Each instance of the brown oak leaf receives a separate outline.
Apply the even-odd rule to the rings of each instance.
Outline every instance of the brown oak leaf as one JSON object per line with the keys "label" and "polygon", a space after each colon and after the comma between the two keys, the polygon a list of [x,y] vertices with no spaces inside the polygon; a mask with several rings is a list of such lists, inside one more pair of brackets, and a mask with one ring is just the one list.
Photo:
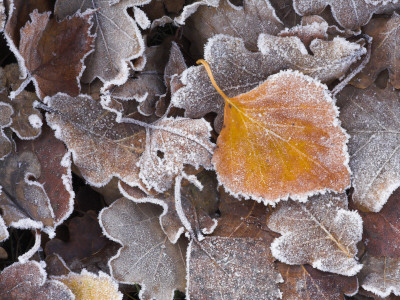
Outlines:
{"label": "brown oak leaf", "polygon": [[122,0],[112,6],[108,1],[95,0],[93,1],[69,0],[71,1],[57,1],[55,5],[55,14],[58,18],[62,19],[75,14],[79,10],[83,12],[89,11],[93,11],[94,16],[93,20],[94,24],[91,31],[96,34],[95,50],[88,58],[86,64],[87,67],[81,80],[87,83],[91,82],[97,77],[108,84],[123,84],[128,78],[128,70],[127,61],[138,57],[142,55],[144,50],[144,43],[140,31],[135,22],[128,14],[127,9],[136,5],[142,5],[151,1],[147,0]]}
{"label": "brown oak leaf", "polygon": [[27,23],[21,30],[21,38],[19,46],[19,51],[24,60],[24,67],[26,67],[29,75],[28,79],[22,84],[21,89],[32,79],[34,81],[37,93],[40,98],[56,94],[58,92],[64,92],[74,96],[78,95],[80,91],[80,85],[79,80],[82,73],[84,58],[93,50],[92,45],[95,37],[89,34],[89,30],[92,25],[91,20],[91,14],[78,14],[59,22],[54,19],[50,19],[50,12],[41,14],[36,9],[30,16],[32,21]]}
{"label": "brown oak leaf", "polygon": [[353,199],[356,204],[366,210],[376,212],[380,210],[391,194],[400,184],[400,109],[399,92],[390,86],[380,89],[374,85],[364,90],[348,86],[337,96],[341,113],[340,118],[343,126],[351,136],[348,146],[350,157],[349,165],[353,173],[352,178],[352,184],[354,188]]}
{"label": "brown oak leaf", "polygon": [[0,275],[0,299],[16,299],[20,300],[43,299],[74,300],[75,297],[69,288],[61,282],[47,279],[47,275],[45,271],[38,262],[32,261],[25,263],[15,263],[3,270]]}
{"label": "brown oak leaf", "polygon": [[131,284],[137,283],[143,286],[140,295],[140,299],[150,299],[171,300],[175,289],[184,290],[186,283],[185,272],[186,258],[185,260],[186,242],[182,240],[175,244],[170,243],[167,237],[162,230],[159,223],[159,216],[162,212],[161,208],[153,204],[136,204],[132,201],[126,198],[121,198],[113,203],[111,206],[102,210],[99,216],[100,223],[106,236],[119,243],[123,246],[118,253],[109,262],[112,277],[118,281]]}
{"label": "brown oak leaf", "polygon": [[362,220],[359,214],[355,211],[348,211],[347,194],[339,194],[327,193],[327,194],[311,197],[307,203],[300,203],[295,201],[281,202],[276,210],[273,211],[268,222],[268,227],[274,231],[279,232],[282,236],[274,240],[271,246],[273,256],[283,263],[290,264],[304,264],[308,263],[320,270],[348,276],[352,276],[359,272],[362,266],[356,259],[357,249],[356,244],[361,240],[362,230]]}
{"label": "brown oak leaf", "polygon": [[373,38],[371,52],[371,59],[363,70],[357,76],[353,81],[352,84],[359,88],[366,88],[371,85],[382,71],[387,69],[389,73],[389,81],[395,88],[400,89],[400,74],[398,68],[400,62],[397,47],[400,41],[400,17],[395,11],[391,18],[375,18],[368,23],[364,28],[365,33]]}

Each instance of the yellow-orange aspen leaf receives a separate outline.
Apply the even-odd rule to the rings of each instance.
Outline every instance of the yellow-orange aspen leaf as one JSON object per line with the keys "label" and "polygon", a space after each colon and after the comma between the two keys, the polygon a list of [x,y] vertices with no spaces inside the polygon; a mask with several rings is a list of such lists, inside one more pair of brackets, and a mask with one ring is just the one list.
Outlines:
{"label": "yellow-orange aspen leaf", "polygon": [[229,99],[217,85],[213,77],[208,63],[203,60],[199,60],[205,67],[214,86],[225,100],[224,125],[219,137],[213,159],[219,182],[233,195],[249,197],[267,204],[273,204],[282,199],[290,198],[305,201],[308,196],[328,190],[342,192],[350,184],[350,175],[346,142],[348,138],[338,119],[338,110],[325,85],[310,77],[295,71],[287,70],[271,76],[263,83],[251,91]]}

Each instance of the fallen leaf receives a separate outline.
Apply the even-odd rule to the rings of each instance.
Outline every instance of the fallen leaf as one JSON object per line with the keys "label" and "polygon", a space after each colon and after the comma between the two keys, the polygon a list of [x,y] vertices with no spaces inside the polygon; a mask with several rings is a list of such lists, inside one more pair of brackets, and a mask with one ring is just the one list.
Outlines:
{"label": "fallen leaf", "polygon": [[12,121],[11,117],[14,112],[11,106],[8,104],[4,102],[0,102],[0,161],[10,153],[12,149],[12,145],[11,142],[4,132],[3,129],[11,125]]}
{"label": "fallen leaf", "polygon": [[72,292],[74,295],[76,300],[122,300],[123,295],[118,289],[118,285],[113,279],[103,272],[99,272],[99,275],[94,274],[84,270],[79,274],[71,273],[66,276],[58,277],[52,277],[57,281],[59,281],[66,285]]}
{"label": "fallen leaf", "polygon": [[375,18],[364,27],[365,34],[372,37],[371,59],[366,66],[353,81],[352,84],[359,88],[367,88],[373,83],[381,72],[387,69],[389,73],[389,81],[396,89],[400,88],[400,74],[397,68],[399,61],[398,52],[396,47],[399,43],[400,35],[400,17],[395,11],[391,18]]}
{"label": "fallen leaf", "polygon": [[37,94],[40,98],[53,95],[59,92],[64,92],[76,97],[80,91],[79,79],[82,74],[83,66],[83,61],[88,54],[93,51],[92,44],[95,38],[89,34],[89,30],[92,25],[91,20],[91,14],[78,14],[59,22],[54,19],[50,19],[50,12],[41,14],[35,10],[30,16],[32,21],[27,23],[21,30],[21,38],[19,47],[19,51],[24,60],[24,65],[27,69],[29,75],[28,80],[32,77],[35,84]]}
{"label": "fallen leaf", "polygon": [[154,123],[155,129],[151,130],[146,148],[139,161],[140,170],[139,177],[148,189],[153,189],[158,192],[164,192],[171,188],[174,178],[183,173],[185,163],[193,166],[197,169],[201,166],[208,170],[213,168],[211,163],[211,159],[215,145],[209,141],[211,128],[208,122],[203,119],[198,119],[178,118],[164,118]]}
{"label": "fallen leaf", "polygon": [[[342,77],[346,72],[351,64],[356,61],[359,56],[365,53],[365,49],[357,44],[348,42],[342,38],[337,38],[331,41],[314,40],[310,47],[313,55],[308,54],[307,50],[297,37],[277,37],[270,35],[260,35],[258,45],[261,52],[252,52],[246,49],[243,40],[223,35],[217,35],[210,39],[205,47],[204,59],[210,64],[215,78],[221,89],[230,97],[245,93],[256,87],[271,75],[283,69],[295,69],[303,72],[322,81],[329,81],[333,79]],[[185,109],[185,117],[196,118],[201,117],[211,112],[216,112],[218,115],[215,121],[216,130],[220,132],[223,121],[223,112],[224,104],[223,100],[213,87],[203,67],[198,66],[189,68],[182,74],[181,79],[185,86],[172,95],[171,103],[176,107]]]}
{"label": "fallen leaf", "polygon": [[278,19],[272,6],[267,0],[247,0],[243,1],[243,6],[239,7],[231,4],[229,0],[221,0],[217,7],[209,6],[202,6],[197,9],[196,13],[187,20],[184,32],[185,36],[191,41],[191,51],[197,56],[203,56],[204,46],[207,42],[207,40],[217,34],[224,34],[240,38],[244,41],[245,47],[250,50],[258,50],[257,45],[258,34],[267,33],[275,35],[284,28],[282,22]]}
{"label": "fallen leaf", "polygon": [[267,225],[272,230],[282,234],[282,236],[274,240],[271,246],[273,256],[282,262],[290,265],[297,264],[310,264],[315,268],[324,271],[347,276],[352,276],[359,272],[362,267],[356,260],[357,249],[356,244],[361,240],[362,230],[362,220],[359,214],[355,211],[349,211],[346,194],[342,194],[336,195],[332,193],[311,197],[307,203],[300,203],[293,201],[280,203],[277,209],[273,211]]}
{"label": "fallen leaf", "polygon": [[73,300],[74,296],[70,290],[61,282],[47,279],[47,275],[45,271],[37,261],[30,261],[24,264],[20,263],[15,263],[4,269],[0,275],[0,297],[3,299],[16,299],[20,300],[43,299]]}
{"label": "fallen leaf", "polygon": [[[239,195],[274,205],[277,201],[289,198],[305,201],[308,196],[327,190],[342,192],[348,187],[350,176],[346,147],[347,137],[337,120],[338,112],[326,87],[319,82],[298,72],[285,71],[270,77],[258,87],[247,93],[231,98],[221,94],[225,101],[224,126],[217,140],[217,146],[212,160],[220,183],[233,195]],[[205,65],[209,72],[209,66]]]}
{"label": "fallen leaf", "polygon": [[298,266],[294,265],[289,265],[278,263],[279,270],[283,277],[284,283],[280,284],[280,288],[282,291],[282,299],[289,300],[305,299],[314,300],[326,299],[327,300],[343,300],[345,299],[344,295],[352,296],[358,292],[359,286],[358,281],[356,276],[350,277],[329,273],[322,272],[313,268],[308,265],[302,265]]}
{"label": "fallen leaf", "polygon": [[184,7],[180,15],[174,19],[174,23],[175,22],[179,25],[185,25],[186,20],[197,11],[200,7],[204,6],[208,6],[217,7],[219,4],[220,0],[199,0],[191,3],[185,6]]}
{"label": "fallen leaf", "polygon": [[136,185],[139,180],[139,167],[136,165],[140,155],[144,151],[145,137],[145,131],[136,125],[116,122],[114,114],[102,108],[100,103],[85,95],[81,95],[77,97],[71,97],[65,94],[58,94],[54,96],[46,98],[45,101],[54,113],[46,113],[47,124],[55,130],[56,137],[64,142],[72,153],[73,161],[79,169],[82,175],[90,184],[98,187],[107,184],[114,175],[132,186]]}
{"label": "fallen leaf", "polygon": [[353,199],[357,206],[361,206],[365,210],[378,212],[386,202],[390,195],[400,184],[400,142],[399,125],[400,111],[399,92],[390,86],[385,89],[379,89],[375,85],[363,90],[349,86],[337,95],[338,102],[341,112],[340,118],[344,127],[351,136],[349,143],[350,165],[352,172],[352,184],[354,188]]}
{"label": "fallen leaf", "polygon": [[[208,234],[212,233],[216,226],[215,214],[218,209],[217,180],[211,171],[202,171],[196,176],[204,188],[200,191],[197,187],[192,184],[187,184],[181,187],[181,197],[183,210],[192,228],[201,234]],[[119,184],[120,193],[129,199],[137,203],[154,203],[162,206],[164,210],[160,217],[160,225],[167,236],[172,243],[176,243],[180,236],[184,231],[184,227],[176,210],[175,195],[173,189],[161,194],[147,194],[136,187],[131,187],[121,181]]]}
{"label": "fallen leaf", "polygon": [[0,31],[1,33],[4,29],[6,22],[7,17],[6,17],[4,4],[3,1],[4,0],[1,0],[0,3]]}
{"label": "fallen leaf", "polygon": [[172,18],[178,15],[181,10],[183,9],[185,2],[185,0],[154,0],[147,4],[143,7],[143,10],[149,18],[149,19],[153,21],[161,18],[165,16],[171,16]]}
{"label": "fallen leaf", "polygon": [[49,199],[54,215],[54,220],[56,225],[60,224],[69,217],[72,212],[74,204],[74,198],[75,194],[72,187],[71,160],[71,153],[68,152],[63,142],[55,138],[52,129],[45,125],[40,136],[32,141],[16,141],[17,152],[20,153],[27,151],[31,152],[35,154],[41,167],[40,177],[36,177],[36,182],[42,186]]}
{"label": "fallen leaf", "polygon": [[388,297],[392,293],[400,297],[400,259],[383,256],[377,257],[369,256],[371,255],[367,254],[363,256],[362,262],[364,266],[359,276],[361,286],[366,290],[372,292],[377,295],[381,297]]}
{"label": "fallen leaf", "polygon": [[83,12],[89,11],[93,11],[93,18],[94,24],[91,31],[96,34],[95,50],[88,58],[86,64],[86,68],[82,78],[82,82],[91,83],[96,77],[108,84],[113,84],[122,85],[128,78],[128,69],[127,62],[142,55],[144,50],[144,44],[143,39],[135,21],[128,15],[127,9],[139,5],[143,5],[151,1],[149,0],[122,0],[112,6],[106,1],[97,0],[89,1],[72,0],[70,1],[57,1],[55,5],[55,14],[58,18],[63,19],[74,14],[79,10]]}
{"label": "fallen leaf", "polygon": [[328,5],[331,7],[333,16],[338,23],[345,28],[352,29],[356,29],[368,23],[374,13],[376,14],[383,13],[389,13],[399,8],[400,4],[384,3],[376,4],[378,3],[372,4],[365,0],[344,0],[340,1],[328,0],[313,1],[303,0],[294,0],[293,3],[294,8],[297,14],[302,15],[319,14]]}
{"label": "fallen leaf", "polygon": [[8,239],[9,235],[8,230],[7,232],[7,228],[4,221],[2,217],[0,215],[0,242],[4,241],[4,240]]}
{"label": "fallen leaf", "polygon": [[132,201],[125,198],[121,198],[113,203],[111,206],[102,210],[99,216],[100,223],[103,229],[104,234],[111,239],[123,245],[118,254],[109,261],[112,277],[118,281],[131,284],[139,283],[142,287],[140,294],[140,299],[151,299],[168,300],[173,298],[174,289],[184,290],[186,282],[185,275],[185,267],[186,263],[185,256],[186,246],[184,241],[182,240],[175,244],[171,244],[161,228],[159,222],[160,208],[153,204],[136,204]]}

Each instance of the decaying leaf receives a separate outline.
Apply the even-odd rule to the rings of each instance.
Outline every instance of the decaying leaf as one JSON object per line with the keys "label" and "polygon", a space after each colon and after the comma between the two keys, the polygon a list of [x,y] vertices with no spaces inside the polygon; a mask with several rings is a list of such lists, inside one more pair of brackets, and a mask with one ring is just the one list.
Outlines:
{"label": "decaying leaf", "polygon": [[392,12],[400,7],[400,3],[394,4],[385,2],[371,4],[369,0],[343,0],[339,1],[331,0],[320,0],[316,1],[302,0],[294,0],[293,5],[296,13],[303,15],[318,14],[328,5],[331,7],[333,16],[339,24],[345,28],[352,29],[356,29],[365,24],[370,20],[373,14],[386,13]]}
{"label": "decaying leaf", "polygon": [[350,167],[353,173],[352,182],[354,189],[353,199],[356,204],[370,211],[378,212],[395,189],[400,186],[400,135],[399,127],[400,109],[399,92],[390,86],[385,89],[379,89],[374,85],[364,90],[358,89],[350,86],[345,88],[338,96],[338,105],[341,109],[340,118],[344,127],[351,136],[349,143]]}
{"label": "decaying leaf", "polygon": [[2,217],[0,215],[0,242],[4,241],[5,240],[9,237],[9,232],[8,234],[7,228],[4,221]]}
{"label": "decaying leaf", "polygon": [[191,42],[191,49],[193,53],[201,56],[204,50],[204,46],[209,38],[217,34],[225,34],[240,38],[244,41],[246,48],[250,50],[258,50],[257,45],[258,34],[267,33],[274,35],[285,27],[277,17],[273,8],[268,0],[247,0],[243,1],[243,6],[239,7],[231,4],[229,0],[221,0],[218,7],[208,6],[200,6],[194,15],[187,20],[184,33]]}
{"label": "decaying leaf", "polygon": [[70,290],[61,282],[47,279],[47,275],[45,271],[38,262],[30,261],[24,264],[20,263],[16,263],[4,269],[0,275],[0,299],[16,299],[20,300],[43,299],[73,300],[74,296]]}
{"label": "decaying leaf", "polygon": [[6,18],[5,9],[4,5],[3,0],[1,0],[0,3],[0,31],[1,33],[4,29],[6,22]]}
{"label": "decaying leaf", "polygon": [[140,155],[144,150],[145,136],[145,131],[136,125],[116,122],[114,114],[102,108],[100,103],[85,95],[81,95],[77,97],[71,97],[65,94],[58,94],[54,96],[46,98],[45,101],[54,113],[47,113],[46,118],[49,125],[56,131],[55,136],[64,142],[72,153],[74,162],[79,169],[83,177],[91,184],[95,186],[102,186],[107,184],[114,175],[130,185],[136,185],[139,179],[139,169],[137,162]]}
{"label": "decaying leaf", "polygon": [[55,138],[52,130],[47,125],[43,127],[41,135],[32,141],[16,141],[17,152],[20,153],[27,151],[34,153],[39,161],[41,168],[40,177],[36,177],[36,182],[42,186],[48,197],[54,214],[54,220],[56,225],[61,224],[72,213],[74,202],[74,192],[72,188],[71,159],[71,154],[67,150],[63,142]]}
{"label": "decaying leaf", "polygon": [[193,166],[197,169],[201,166],[207,169],[212,169],[211,160],[214,148],[214,144],[209,141],[211,128],[208,122],[203,119],[191,119],[190,118],[163,118],[153,124],[160,129],[151,130],[148,143],[144,152],[140,158],[139,162],[140,170],[139,176],[142,181],[149,189],[153,188],[158,192],[163,192],[171,188],[173,182],[175,177],[183,172],[185,163]]}
{"label": "decaying leaf", "polygon": [[[236,96],[249,91],[257,86],[271,75],[283,69],[292,69],[299,70],[306,74],[325,82],[343,76],[351,64],[357,60],[360,56],[365,53],[365,49],[356,43],[351,43],[342,38],[336,38],[331,41],[314,40],[310,47],[313,55],[308,54],[307,50],[297,37],[277,37],[265,34],[260,36],[258,42],[259,52],[251,52],[245,48],[243,40],[223,35],[217,35],[210,39],[205,47],[204,59],[210,64],[216,81],[222,90],[230,97]],[[185,86],[172,95],[172,105],[185,109],[185,117],[196,118],[201,117],[210,112],[215,112],[219,114],[215,122],[216,131],[220,131],[222,126],[224,102],[211,84],[203,67],[199,66],[189,68],[182,74],[181,79]]]}
{"label": "decaying leaf", "polygon": [[362,262],[364,266],[359,276],[361,285],[365,290],[370,291],[377,295],[381,297],[386,297],[393,293],[398,296],[400,296],[400,258],[392,258],[384,256],[378,257],[374,257],[367,254],[363,257]]}
{"label": "decaying leaf", "polygon": [[395,11],[391,18],[375,18],[365,26],[364,30],[366,34],[373,38],[372,42],[371,57],[370,61],[358,76],[353,80],[353,84],[357,87],[361,88],[365,88],[371,85],[375,80],[381,71],[387,69],[389,73],[389,82],[396,88],[400,88],[400,74],[398,67],[400,60],[397,49],[400,39],[400,17]]}
{"label": "decaying leaf", "polygon": [[268,255],[268,247],[266,247],[264,241],[257,240],[250,238],[216,237],[207,237],[199,244],[192,241],[189,245],[189,266],[188,270],[189,284],[188,291],[191,299],[280,299],[282,295],[277,287],[277,283],[282,281],[282,277],[270,266],[272,263]]}
{"label": "decaying leaf", "polygon": [[177,17],[173,20],[178,24],[181,25],[185,25],[186,20],[197,11],[200,7],[205,6],[217,7],[219,5],[220,1],[221,0],[198,0],[188,5],[184,6],[182,13]]}
{"label": "decaying leaf", "polygon": [[268,223],[269,228],[282,234],[282,236],[274,240],[271,246],[273,256],[283,263],[290,264],[305,264],[307,263],[320,270],[339,274],[349,276],[355,275],[361,269],[362,265],[358,263],[355,257],[357,250],[356,244],[361,240],[362,230],[362,220],[359,214],[355,211],[349,211],[347,208],[347,199],[346,194],[342,194],[336,195],[328,192],[327,194],[311,197],[307,203],[300,203],[292,201],[280,203],[277,209],[273,211]]}
{"label": "decaying leaf", "polygon": [[97,77],[108,84],[122,84],[128,79],[128,70],[127,61],[141,56],[144,50],[144,43],[140,31],[135,22],[128,14],[127,9],[136,5],[142,5],[151,1],[147,0],[122,0],[111,6],[108,1],[95,0],[91,1],[71,0],[69,1],[57,1],[55,5],[55,14],[58,18],[63,19],[68,16],[73,16],[78,10],[85,12],[89,10],[93,10],[94,17],[93,18],[94,24],[92,28],[92,33],[96,33],[95,50],[88,58],[86,64],[87,67],[83,75],[82,80],[87,83],[91,82]]}
{"label": "decaying leaf", "polygon": [[125,198],[121,198],[113,203],[111,206],[102,210],[99,216],[100,223],[103,228],[104,234],[111,239],[123,245],[117,255],[111,259],[109,263],[112,277],[120,282],[132,284],[139,283],[142,287],[140,295],[140,299],[148,299],[169,300],[173,298],[174,289],[184,290],[186,282],[185,275],[185,268],[186,260],[185,256],[186,246],[185,241],[182,240],[175,244],[171,244],[161,228],[159,222],[159,216],[162,212],[161,208],[153,204],[136,204],[132,201]]}
{"label": "decaying leaf", "polygon": [[10,153],[12,149],[12,145],[10,140],[9,139],[5,134],[3,130],[3,128],[10,126],[12,122],[12,118],[11,117],[14,112],[11,106],[8,104],[4,102],[0,102],[0,160],[1,160]]}
{"label": "decaying leaf", "polygon": [[61,282],[67,286],[71,290],[75,297],[75,300],[122,300],[123,294],[118,291],[118,285],[113,279],[103,272],[99,272],[99,275],[96,275],[85,270],[84,270],[79,274],[71,273],[66,276],[52,278]]}
{"label": "decaying leaf", "polygon": [[54,19],[50,19],[50,12],[41,14],[35,10],[30,16],[32,21],[27,23],[21,30],[21,38],[19,47],[19,51],[24,60],[24,64],[30,77],[32,77],[34,81],[37,93],[40,98],[53,95],[59,92],[64,92],[74,96],[78,95],[80,91],[80,86],[79,81],[83,68],[83,60],[93,50],[92,45],[94,41],[94,37],[90,35],[89,30],[92,25],[90,13],[84,14],[78,14],[59,22]]}
{"label": "decaying leaf", "polygon": [[354,295],[358,290],[359,286],[357,278],[356,276],[350,277],[329,273],[322,272],[313,268],[308,265],[302,265],[298,266],[294,265],[289,265],[278,263],[279,270],[283,277],[284,283],[279,285],[282,292],[282,299],[289,300],[305,299],[312,300],[318,300],[322,299],[331,300],[345,300],[344,295]]}
{"label": "decaying leaf", "polygon": [[341,192],[349,186],[350,175],[346,147],[347,137],[337,119],[338,111],[328,93],[327,87],[315,80],[298,72],[284,71],[270,77],[258,87],[247,93],[231,98],[222,93],[221,96],[225,99],[224,126],[217,141],[217,146],[212,160],[217,173],[219,182],[233,195],[239,195],[273,205],[281,199],[291,198],[304,201],[311,195],[328,190]]}
{"label": "decaying leaf", "polygon": [[[218,208],[217,182],[215,177],[212,172],[207,171],[203,171],[196,176],[204,188],[200,191],[197,187],[192,184],[187,184],[181,187],[181,195],[182,207],[187,218],[192,228],[201,234],[208,234],[212,233],[216,226],[216,220],[213,218]],[[175,197],[173,189],[161,194],[148,195],[136,187],[131,187],[121,181],[118,186],[122,194],[129,199],[137,203],[154,203],[162,206],[164,210],[160,217],[160,223],[163,230],[171,242],[175,243],[183,232],[184,228],[176,210]]]}

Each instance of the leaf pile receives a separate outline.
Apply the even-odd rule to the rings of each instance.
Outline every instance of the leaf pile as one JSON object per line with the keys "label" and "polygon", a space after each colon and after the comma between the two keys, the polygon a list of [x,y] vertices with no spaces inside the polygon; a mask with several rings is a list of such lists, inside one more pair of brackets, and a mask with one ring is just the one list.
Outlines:
{"label": "leaf pile", "polygon": [[0,138],[0,299],[11,299],[280,299],[394,299],[400,296],[400,159],[399,2],[394,0],[284,0],[194,0],[114,0],[100,1],[0,0]]}

